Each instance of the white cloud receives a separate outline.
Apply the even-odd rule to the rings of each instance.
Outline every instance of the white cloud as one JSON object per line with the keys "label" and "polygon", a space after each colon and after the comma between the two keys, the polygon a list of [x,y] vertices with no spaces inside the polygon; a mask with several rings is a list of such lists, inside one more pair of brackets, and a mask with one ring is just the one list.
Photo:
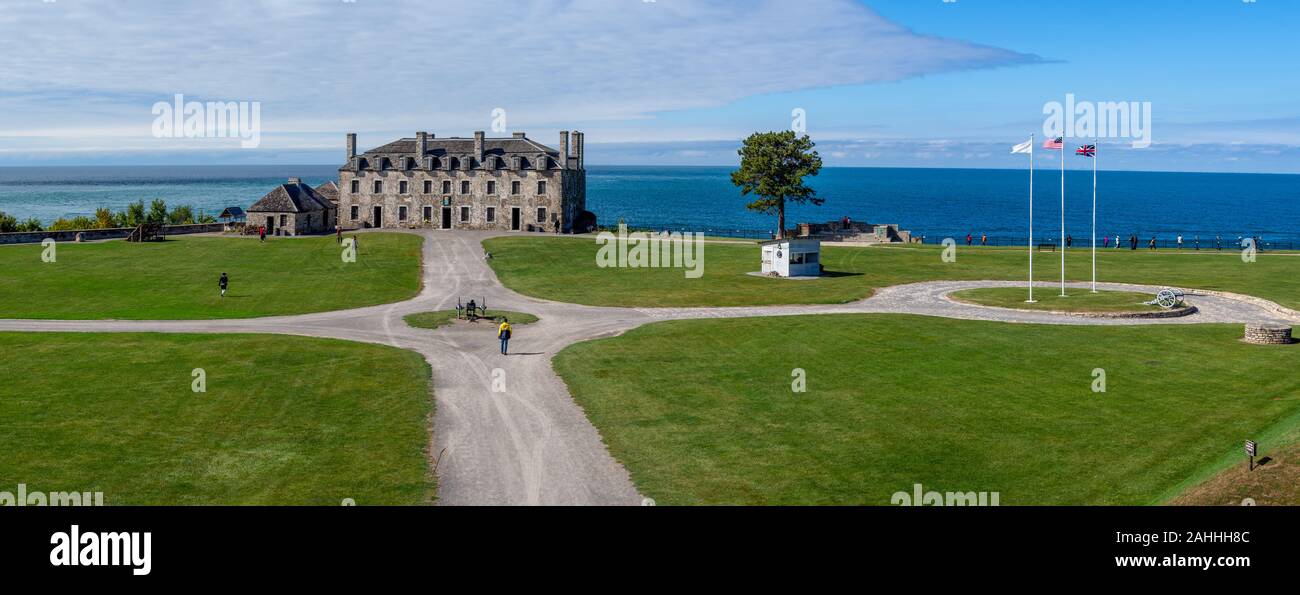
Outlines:
{"label": "white cloud", "polygon": [[489,127],[492,108],[506,108],[509,127],[583,127],[650,117],[657,112],[714,107],[754,95],[822,87],[892,81],[934,73],[1037,61],[1034,56],[976,44],[915,34],[852,0],[669,1],[537,0],[503,3],[392,1],[217,0],[197,2],[80,1],[11,3],[0,16],[1,80],[7,92],[0,99],[0,138],[8,148],[22,147],[22,137],[34,134],[118,137],[149,129],[150,106],[179,92],[195,100],[261,100],[265,134],[426,129],[458,134]]}

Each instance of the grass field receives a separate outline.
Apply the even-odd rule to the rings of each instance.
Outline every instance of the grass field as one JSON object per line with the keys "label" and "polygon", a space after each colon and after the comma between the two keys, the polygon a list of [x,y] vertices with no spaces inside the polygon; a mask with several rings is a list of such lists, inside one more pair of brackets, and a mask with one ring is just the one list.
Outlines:
{"label": "grass field", "polygon": [[[197,319],[238,318],[326,311],[393,302],[413,297],[419,292],[421,238],[415,235],[374,233],[361,235],[356,263],[344,263],[334,237],[270,238],[264,245],[254,238],[174,237],[159,243],[130,243],[119,241],[86,244],[64,243],[57,245],[57,262],[42,262],[40,244],[0,246],[0,318],[83,319]],[[217,281],[223,271],[230,275],[228,296],[220,298]]]}
{"label": "grass field", "polygon": [[[417,313],[404,316],[403,320],[409,325],[416,328],[434,329],[454,323],[457,319],[457,310],[444,310],[438,311]],[[509,311],[489,310],[488,316],[494,318],[505,316],[513,327],[523,325],[539,321],[537,317],[531,314]],[[491,325],[489,328],[496,329],[495,325]]]}
{"label": "grass field", "polygon": [[[432,500],[435,488],[427,457],[432,409],[428,365],[418,354],[380,346],[340,341],[258,335],[82,334],[0,334],[0,453],[0,491],[14,492],[21,482],[31,491],[100,491],[108,505],[180,504],[338,505],[348,497],[358,504],[422,504]],[[206,371],[206,393],[192,392],[192,369]]]}
{"label": "grass field", "polygon": [[[758,277],[745,274],[759,269],[759,250],[751,244],[705,243],[703,278],[686,279],[681,268],[597,268],[595,258],[598,247],[594,240],[538,237],[510,237],[488,239],[483,244],[493,255],[491,265],[506,287],[537,298],[592,305],[649,307],[660,306],[720,306],[792,303],[839,303],[864,298],[880,287],[927,280],[1020,280],[1027,275],[1027,253],[1022,249],[958,247],[956,262],[942,262],[940,247],[914,245],[871,248],[825,247],[821,258],[829,276],[818,280],[796,281]],[[1292,308],[1300,308],[1300,254],[1261,254],[1254,263],[1243,263],[1238,253],[1102,250],[1097,261],[1101,281],[1184,286],[1238,292],[1270,299]],[[1091,280],[1089,251],[1077,249],[1067,254],[1067,278],[1077,281]],[[1049,280],[1059,276],[1059,254],[1041,253],[1035,260],[1036,279]]]}
{"label": "grass field", "polygon": [[[641,492],[663,504],[889,504],[891,495],[920,483],[928,490],[999,492],[1001,504],[1149,504],[1167,501],[1185,484],[1202,480],[1240,458],[1243,439],[1288,434],[1300,423],[1300,346],[1259,346],[1240,343],[1241,326],[1109,327],[1018,325],[897,315],[846,315],[663,322],[635,329],[620,337],[577,344],[561,352],[553,363],[618,460],[624,462]],[[792,369],[805,370],[807,392],[792,392]],[[1093,393],[1094,368],[1106,370],[1106,393]]]}
{"label": "grass field", "polygon": [[1016,309],[1089,313],[1134,312],[1160,311],[1160,306],[1144,304],[1154,297],[1149,294],[1113,291],[1100,291],[1093,293],[1086,289],[1069,288],[1064,298],[1057,289],[1035,288],[1035,303],[1026,303],[1027,293],[1025,288],[1009,288],[1001,287],[972,289],[954,292],[949,296],[957,300],[990,306]]}

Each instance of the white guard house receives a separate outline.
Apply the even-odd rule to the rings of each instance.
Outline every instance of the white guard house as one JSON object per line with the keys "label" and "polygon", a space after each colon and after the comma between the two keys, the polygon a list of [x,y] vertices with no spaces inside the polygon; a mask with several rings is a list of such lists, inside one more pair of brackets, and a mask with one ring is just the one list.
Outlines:
{"label": "white guard house", "polygon": [[812,238],[787,238],[762,242],[762,273],[766,275],[774,272],[781,277],[815,277],[820,275],[820,240]]}

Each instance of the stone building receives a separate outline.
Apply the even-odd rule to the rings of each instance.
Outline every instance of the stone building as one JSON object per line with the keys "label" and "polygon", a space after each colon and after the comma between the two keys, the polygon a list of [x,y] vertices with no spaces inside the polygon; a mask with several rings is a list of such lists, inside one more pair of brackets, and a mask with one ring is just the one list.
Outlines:
{"label": "stone building", "polygon": [[265,226],[267,235],[282,235],[291,236],[332,231],[335,214],[335,209],[328,199],[320,195],[310,186],[295,177],[278,186],[260,199],[248,209],[247,226]]}
{"label": "stone building", "polygon": [[[333,179],[313,188],[319,196],[326,199],[331,205],[331,206],[337,214],[339,195],[339,189],[337,183]],[[332,227],[334,222],[331,221],[329,226]]]}
{"label": "stone building", "polygon": [[417,132],[414,138],[402,138],[357,155],[355,134],[347,134],[347,163],[339,169],[339,224],[349,228],[363,227],[504,230],[562,232],[585,231],[594,226],[594,216],[585,211],[585,175],[582,132],[560,132],[558,149],[539,144],[520,132],[508,138],[488,138],[480,130],[471,138],[438,138],[427,132]]}

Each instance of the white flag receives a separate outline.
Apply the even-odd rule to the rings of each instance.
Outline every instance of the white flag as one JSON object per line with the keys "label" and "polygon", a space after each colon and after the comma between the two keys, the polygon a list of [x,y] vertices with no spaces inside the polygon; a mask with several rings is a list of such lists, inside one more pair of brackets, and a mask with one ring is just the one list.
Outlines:
{"label": "white flag", "polygon": [[1032,139],[1020,144],[1014,146],[1010,152],[1014,154],[1021,153],[1027,154],[1032,152],[1032,146],[1033,142]]}

